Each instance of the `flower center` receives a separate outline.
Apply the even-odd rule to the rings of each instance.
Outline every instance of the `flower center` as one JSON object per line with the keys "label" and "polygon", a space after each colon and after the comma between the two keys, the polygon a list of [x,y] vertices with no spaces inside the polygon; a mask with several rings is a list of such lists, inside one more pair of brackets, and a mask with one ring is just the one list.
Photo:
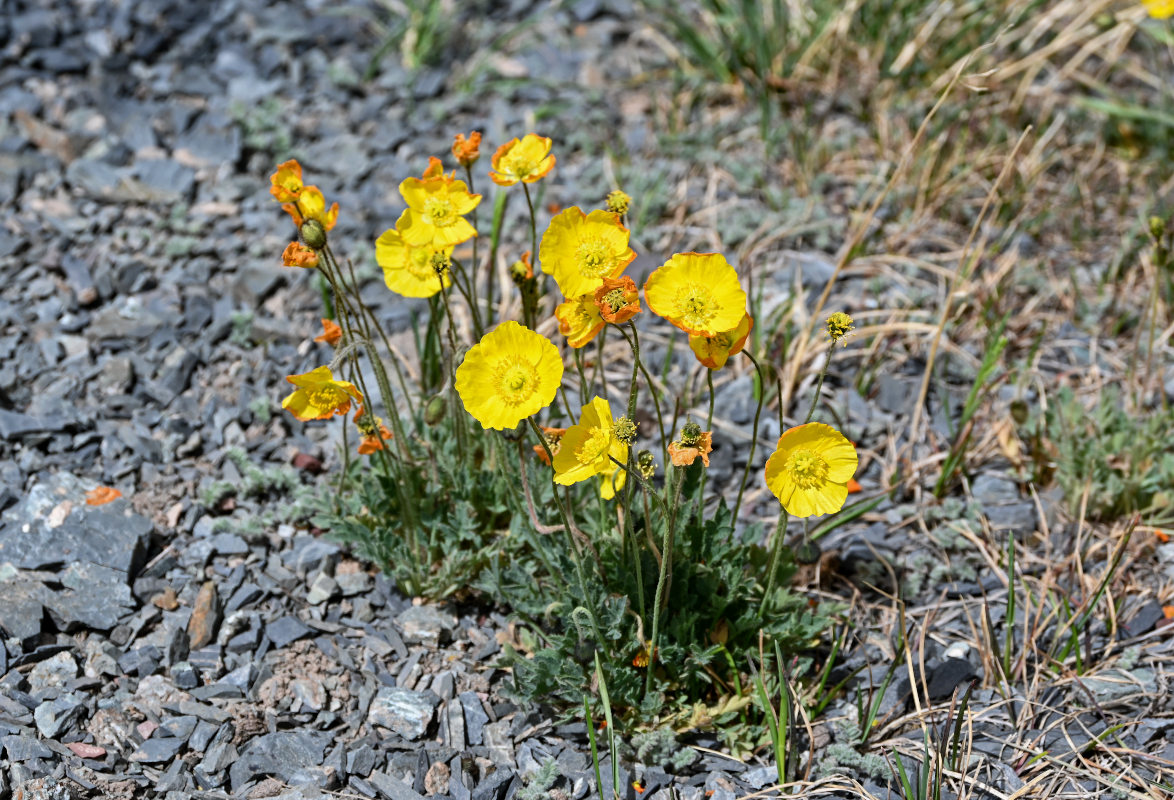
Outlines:
{"label": "flower center", "polygon": [[597,278],[609,269],[611,265],[611,259],[604,242],[599,239],[590,239],[579,243],[577,250],[577,257],[580,273],[586,277]]}
{"label": "flower center", "polygon": [[582,464],[591,464],[599,460],[611,445],[611,433],[600,428],[595,428],[577,449],[575,455],[577,460]]}
{"label": "flower center", "polygon": [[507,156],[505,160],[506,171],[517,177],[524,177],[530,175],[535,169],[535,162],[519,153]]}
{"label": "flower center", "polygon": [[343,392],[335,388],[329,386],[313,390],[309,394],[310,405],[318,410],[332,409],[336,409],[348,402],[348,396]]}
{"label": "flower center", "polygon": [[623,289],[613,289],[604,295],[603,299],[605,304],[608,306],[613,314],[617,312],[626,305],[625,295]]}
{"label": "flower center", "polygon": [[406,260],[405,268],[411,275],[419,280],[435,282],[436,274],[433,270],[431,262],[431,255],[428,248],[423,247],[417,248],[411,247]]}
{"label": "flower center", "polygon": [[789,458],[786,467],[796,484],[803,489],[811,489],[819,487],[826,482],[829,469],[827,462],[818,454],[808,450],[796,450]]}
{"label": "flower center", "polygon": [[687,327],[699,329],[706,328],[709,321],[717,314],[718,310],[707,287],[696,285],[691,285],[680,290],[676,297],[676,305],[682,320]]}
{"label": "flower center", "polygon": [[504,361],[498,366],[496,383],[500,397],[507,405],[515,406],[529,399],[537,387],[538,375],[532,364],[519,360],[517,361]]}
{"label": "flower center", "polygon": [[452,204],[447,198],[433,195],[425,199],[423,210],[423,215],[429,219],[434,226],[445,227],[452,225],[456,219]]}

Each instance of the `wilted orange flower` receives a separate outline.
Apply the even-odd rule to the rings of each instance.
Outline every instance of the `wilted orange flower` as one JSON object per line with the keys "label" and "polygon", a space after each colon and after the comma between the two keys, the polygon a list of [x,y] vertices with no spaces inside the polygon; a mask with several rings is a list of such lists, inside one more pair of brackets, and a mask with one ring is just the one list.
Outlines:
{"label": "wilted orange flower", "polygon": [[104,486],[100,486],[86,493],[86,504],[91,506],[104,505],[122,497],[122,493],[116,488]]}
{"label": "wilted orange flower", "polygon": [[330,231],[336,223],[339,209],[338,202],[333,203],[329,209],[326,208],[325,199],[321,191],[315,186],[310,185],[303,188],[296,202],[282,204],[282,209],[288,213],[299,228],[308,220],[313,219],[321,223],[325,230]]}
{"label": "wilted orange flower", "polygon": [[847,490],[848,494],[858,493],[862,491],[862,487],[854,478],[850,478],[847,482]]}
{"label": "wilted orange flower", "polygon": [[750,314],[746,313],[736,328],[710,337],[693,335],[689,335],[689,345],[700,362],[709,369],[719,369],[724,366],[729,357],[742,351],[753,326],[753,319]]}
{"label": "wilted orange flower", "polygon": [[340,326],[332,320],[326,318],[322,318],[322,322],[324,331],[322,335],[315,337],[314,341],[327,343],[332,346],[337,346],[342,336],[342,330]]}
{"label": "wilted orange flower", "polygon": [[[557,428],[542,426],[542,431],[552,455],[557,455],[562,442],[562,438],[568,429],[564,428]],[[538,457],[548,466],[551,464],[550,459],[544,447],[541,444],[532,446]]]}
{"label": "wilted orange flower", "polygon": [[319,259],[316,251],[298,242],[291,242],[284,250],[282,256],[283,265],[289,267],[314,268],[318,266]]}
{"label": "wilted orange flower", "polygon": [[565,302],[556,307],[555,315],[558,320],[560,333],[567,337],[568,343],[572,348],[581,348],[591,341],[603,327],[605,323],[595,302],[592,295],[583,295],[575,299]]}
{"label": "wilted orange flower", "polygon": [[551,155],[552,139],[531,133],[526,135],[520,140],[515,138],[499,147],[492,158],[492,171],[488,174],[494,182],[502,186],[512,186],[519,182],[534,183],[549,173],[555,164],[555,156]]}
{"label": "wilted orange flower", "polygon": [[277,166],[276,172],[271,176],[271,193],[278,202],[289,203],[297,201],[303,189],[302,176],[302,168],[296,160],[289,160]]}
{"label": "wilted orange flower", "polygon": [[353,420],[363,437],[358,446],[357,450],[360,455],[368,455],[384,448],[383,441],[392,438],[392,434],[381,418],[373,417],[367,413],[364,406],[360,404],[357,409]]}
{"label": "wilted orange flower", "polygon": [[689,466],[700,456],[705,467],[709,467],[709,455],[712,450],[712,434],[708,431],[703,431],[697,437],[693,444],[686,444],[682,441],[671,442],[668,447],[668,451],[672,465],[681,467]]}
{"label": "wilted orange flower", "polygon": [[638,290],[633,280],[626,275],[618,278],[610,277],[604,278],[603,284],[594,291],[594,302],[598,307],[600,315],[607,323],[620,324],[626,322],[641,311]]}
{"label": "wilted orange flower", "polygon": [[461,133],[455,134],[452,152],[458,163],[467,168],[478,160],[480,156],[479,147],[482,135],[479,131],[472,131],[467,138]]}
{"label": "wilted orange flower", "polygon": [[335,380],[329,366],[321,366],[308,373],[297,375],[287,376],[286,381],[299,388],[283,400],[282,407],[288,410],[298,419],[304,421],[329,418],[336,414],[346,414],[350,409],[352,400],[362,403],[363,398],[361,392],[350,382]]}

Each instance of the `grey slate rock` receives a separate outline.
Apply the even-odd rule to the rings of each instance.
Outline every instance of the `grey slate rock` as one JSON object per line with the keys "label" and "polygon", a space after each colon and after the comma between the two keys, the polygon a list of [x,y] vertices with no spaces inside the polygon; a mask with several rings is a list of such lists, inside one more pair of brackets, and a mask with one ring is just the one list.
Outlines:
{"label": "grey slate rock", "polygon": [[289,783],[294,775],[301,770],[320,765],[324,759],[325,749],[331,738],[329,734],[306,731],[281,731],[260,736],[250,741],[230,770],[234,788],[256,775],[267,774],[274,775]]}
{"label": "grey slate rock", "polygon": [[76,423],[74,419],[63,414],[59,414],[47,416],[37,416],[6,410],[0,408],[0,440],[14,441],[28,435],[64,432]]}
{"label": "grey slate rock", "polygon": [[40,569],[68,562],[86,562],[111,568],[133,576],[141,563],[148,538],[155,528],[150,520],[130,511],[125,499],[99,506],[76,505],[60,526],[49,528],[40,517],[30,515],[21,510],[21,504],[5,513],[5,521],[0,530],[0,560],[9,562],[22,569]]}
{"label": "grey slate rock", "polygon": [[0,739],[0,745],[4,750],[9,761],[14,762],[24,761],[36,758],[47,759],[52,758],[54,752],[32,736],[21,734],[9,734]]}
{"label": "grey slate rock", "polygon": [[390,729],[411,742],[425,735],[432,720],[436,706],[440,701],[438,696],[430,691],[419,692],[399,687],[382,687],[372,700],[368,715],[368,722]]}
{"label": "grey slate rock", "polygon": [[134,604],[125,572],[83,561],[71,563],[62,574],[61,581],[66,589],[51,595],[45,604],[60,629],[68,631],[80,626],[102,630],[110,630],[118,624],[119,620],[133,610]]}
{"label": "grey slate rock", "polygon": [[56,698],[42,702],[34,712],[34,717],[38,731],[45,737],[51,739],[56,739],[76,720],[83,716],[86,711],[85,699],[73,693],[66,693]]}
{"label": "grey slate rock", "polygon": [[61,687],[78,676],[78,666],[76,660],[69,652],[61,652],[35,665],[27,677],[30,692],[36,694],[50,688]]}
{"label": "grey slate rock", "polygon": [[479,745],[483,743],[483,734],[485,726],[489,721],[488,715],[486,714],[479,698],[474,692],[464,692],[459,695],[463,709],[467,741],[472,745]]}
{"label": "grey slate rock", "polygon": [[173,737],[152,736],[144,741],[135,752],[129,756],[129,761],[143,763],[159,763],[168,761],[177,755],[184,747],[186,743],[184,739]]}
{"label": "grey slate rock", "polygon": [[403,641],[412,644],[425,644],[435,646],[446,642],[457,622],[453,616],[442,611],[435,605],[410,606],[397,616],[396,620],[402,632]]}
{"label": "grey slate rock", "polygon": [[281,648],[309,635],[314,632],[296,617],[287,615],[280,618],[268,624],[265,630],[266,634],[275,647]]}
{"label": "grey slate rock", "polygon": [[44,616],[43,603],[49,600],[52,593],[40,582],[15,579],[0,581],[0,630],[6,638],[15,638],[23,644],[31,644],[40,635]]}

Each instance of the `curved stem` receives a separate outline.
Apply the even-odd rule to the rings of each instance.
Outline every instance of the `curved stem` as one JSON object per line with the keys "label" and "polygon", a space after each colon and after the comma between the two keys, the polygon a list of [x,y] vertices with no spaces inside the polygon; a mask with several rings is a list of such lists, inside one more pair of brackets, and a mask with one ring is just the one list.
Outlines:
{"label": "curved stem", "polygon": [[762,370],[756,359],[751,355],[749,351],[744,349],[743,353],[753,364],[758,377],[758,399],[752,427],[752,437],[747,460],[733,512],[733,521],[737,520],[749,474],[752,467],[758,436],[760,416],[764,403],[766,390],[765,381]]}
{"label": "curved stem", "polygon": [[[471,305],[474,311],[474,319],[478,329],[478,339],[482,332],[477,310],[478,301],[477,284],[477,271],[479,267],[478,248],[479,235],[474,235],[472,242],[472,279],[469,286],[472,298]],[[473,175],[470,165],[465,167],[468,190],[470,194],[474,194]],[[476,231],[477,228],[477,211],[479,204],[471,211],[471,223]]]}
{"label": "curved stem", "polygon": [[830,363],[832,353],[834,352],[835,343],[833,340],[829,346],[829,350],[824,364],[820,372],[814,394],[811,406],[805,420],[805,424],[811,421],[815,412],[821,395],[824,382]]}

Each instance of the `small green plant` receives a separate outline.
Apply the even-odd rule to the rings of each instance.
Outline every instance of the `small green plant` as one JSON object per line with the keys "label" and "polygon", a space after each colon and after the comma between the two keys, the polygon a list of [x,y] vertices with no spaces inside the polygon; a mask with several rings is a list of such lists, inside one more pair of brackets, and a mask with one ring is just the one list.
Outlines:
{"label": "small green plant", "polygon": [[1137,512],[1146,523],[1162,524],[1174,519],[1174,455],[1167,444],[1174,438],[1174,409],[1164,408],[1149,410],[1131,408],[1118,387],[1106,386],[1091,404],[1083,401],[1069,387],[1062,387],[1050,401],[1045,412],[1025,423],[1025,439],[1032,445],[1037,466],[1036,483],[1046,484],[1049,472],[1054,471],[1054,478],[1064,492],[1074,513],[1078,512],[1087,492],[1086,514],[1090,519],[1108,521],[1124,518]]}

